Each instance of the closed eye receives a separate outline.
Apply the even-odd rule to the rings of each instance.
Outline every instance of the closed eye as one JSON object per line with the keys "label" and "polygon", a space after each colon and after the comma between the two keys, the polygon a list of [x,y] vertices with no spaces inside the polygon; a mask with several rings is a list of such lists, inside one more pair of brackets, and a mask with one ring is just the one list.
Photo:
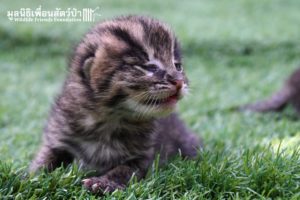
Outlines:
{"label": "closed eye", "polygon": [[149,75],[151,75],[158,71],[158,67],[157,67],[154,65],[134,65],[133,67],[140,71],[141,71],[146,74]]}
{"label": "closed eye", "polygon": [[148,64],[150,65],[141,65],[142,68],[150,72],[154,72],[153,73],[157,72],[159,68],[157,68],[159,67],[153,64]]}

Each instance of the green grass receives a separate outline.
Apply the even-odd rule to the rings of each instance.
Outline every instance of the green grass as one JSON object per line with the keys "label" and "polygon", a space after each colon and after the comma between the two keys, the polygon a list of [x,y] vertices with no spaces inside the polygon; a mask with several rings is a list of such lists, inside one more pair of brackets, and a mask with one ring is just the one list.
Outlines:
{"label": "green grass", "polygon": [[102,198],[109,199],[300,199],[300,124],[293,110],[289,107],[284,113],[274,114],[264,114],[242,113],[231,111],[231,107],[263,98],[279,88],[283,81],[300,64],[300,30],[299,26],[300,12],[300,2],[296,0],[266,0],[174,1],[131,1],[127,0],[117,1],[85,1],[81,2],[67,1],[44,1],[36,3],[32,0],[19,3],[6,0],[1,6],[0,35],[0,160],[0,199],[93,199],[97,198],[83,189],[80,180],[87,175],[75,166],[71,166],[67,169],[59,169],[50,174],[42,173],[34,177],[27,175],[27,166],[37,150],[41,139],[42,130],[52,100],[62,84],[66,71],[67,60],[72,47],[93,23],[11,23],[6,16],[6,11],[25,7],[36,8],[41,4],[43,8],[48,9],[75,7],[79,9],[85,7],[95,8],[99,5],[101,12],[100,20],[123,14],[146,14],[163,20],[172,26],[182,43],[185,55],[185,67],[191,82],[191,94],[180,103],[181,116],[191,128],[202,136],[206,148],[195,161],[176,158],[167,165],[159,168],[154,164],[145,180],[138,182],[133,180],[125,191],[117,191]]}

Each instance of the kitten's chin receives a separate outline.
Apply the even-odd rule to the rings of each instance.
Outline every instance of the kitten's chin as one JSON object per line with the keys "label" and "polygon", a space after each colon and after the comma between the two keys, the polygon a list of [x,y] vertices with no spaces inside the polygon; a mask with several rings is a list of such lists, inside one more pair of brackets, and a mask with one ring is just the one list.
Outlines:
{"label": "kitten's chin", "polygon": [[172,98],[169,99],[169,100],[158,104],[146,105],[142,103],[138,102],[134,100],[127,100],[126,105],[133,113],[131,113],[139,118],[142,118],[163,117],[168,115],[172,113],[176,108],[177,103],[178,99]]}

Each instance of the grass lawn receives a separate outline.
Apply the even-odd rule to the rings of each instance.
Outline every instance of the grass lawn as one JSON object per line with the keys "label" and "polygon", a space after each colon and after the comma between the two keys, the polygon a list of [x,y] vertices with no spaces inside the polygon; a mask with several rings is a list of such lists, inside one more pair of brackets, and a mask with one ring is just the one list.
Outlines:
{"label": "grass lawn", "polygon": [[0,199],[96,199],[82,187],[81,180],[85,174],[72,165],[67,169],[59,169],[50,174],[42,173],[34,177],[28,177],[27,168],[39,146],[43,126],[52,101],[62,85],[66,71],[67,60],[72,48],[93,23],[20,23],[8,21],[6,14],[7,10],[17,10],[23,7],[36,8],[40,5],[47,10],[74,8],[81,9],[85,7],[95,8],[99,5],[100,15],[99,20],[123,14],[144,14],[156,17],[171,25],[182,43],[185,56],[185,67],[191,82],[191,94],[180,103],[179,110],[182,117],[191,128],[202,136],[206,148],[195,161],[176,158],[167,165],[159,168],[154,164],[145,180],[139,182],[133,181],[125,191],[117,191],[102,198],[107,199],[265,199],[300,199],[300,122],[293,109],[289,108],[282,113],[265,114],[243,113],[232,111],[231,107],[264,98],[279,88],[284,80],[300,63],[300,0],[227,0],[213,1],[207,0],[175,1],[171,0],[135,1],[124,0],[118,1],[98,0],[77,2],[73,1],[13,1],[5,0],[1,3],[0,34],[0,192]]}

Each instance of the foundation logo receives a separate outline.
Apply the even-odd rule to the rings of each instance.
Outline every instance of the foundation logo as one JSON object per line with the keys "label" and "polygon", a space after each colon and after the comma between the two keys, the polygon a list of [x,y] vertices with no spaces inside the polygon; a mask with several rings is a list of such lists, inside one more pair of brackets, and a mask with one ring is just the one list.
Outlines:
{"label": "foundation logo", "polygon": [[96,9],[88,8],[84,8],[80,9],[74,8],[69,8],[65,9],[57,8],[54,10],[43,10],[41,4],[39,7],[35,9],[27,8],[21,8],[18,10],[11,11],[7,11],[7,16],[10,21],[19,22],[91,22],[95,21],[95,20],[97,16],[102,16],[97,12],[99,11],[99,7],[94,8]]}

